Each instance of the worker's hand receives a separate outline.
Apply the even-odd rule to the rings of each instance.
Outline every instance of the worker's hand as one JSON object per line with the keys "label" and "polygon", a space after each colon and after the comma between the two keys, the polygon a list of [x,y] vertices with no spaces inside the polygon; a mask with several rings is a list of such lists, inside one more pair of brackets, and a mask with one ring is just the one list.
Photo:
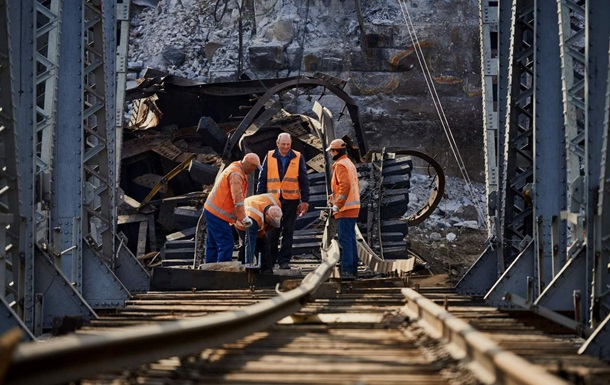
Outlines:
{"label": "worker's hand", "polygon": [[306,202],[300,202],[297,209],[297,214],[300,216],[304,214],[308,211],[309,204]]}
{"label": "worker's hand", "polygon": [[339,207],[337,205],[333,205],[332,208],[333,213],[335,213],[339,212]]}
{"label": "worker's hand", "polygon": [[252,219],[250,217],[246,217],[242,220],[242,224],[247,228],[249,228],[253,223]]}

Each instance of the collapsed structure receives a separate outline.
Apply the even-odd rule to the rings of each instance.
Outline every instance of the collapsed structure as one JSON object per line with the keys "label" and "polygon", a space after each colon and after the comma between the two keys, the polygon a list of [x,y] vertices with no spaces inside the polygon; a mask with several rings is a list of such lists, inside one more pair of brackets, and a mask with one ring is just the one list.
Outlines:
{"label": "collapsed structure", "polygon": [[[307,162],[311,189],[310,211],[296,221],[294,255],[307,254],[319,255],[323,227],[326,217],[321,208],[325,206],[328,194],[327,178],[330,174],[330,161],[323,150],[328,142],[335,138],[332,114],[318,102],[312,102],[315,114],[304,112],[301,105],[310,105],[313,98],[336,97],[345,103],[344,109],[352,123],[353,134],[342,137],[348,144],[348,154],[355,160],[360,177],[362,206],[358,223],[362,248],[361,259],[375,271],[383,273],[404,273],[425,265],[425,261],[409,252],[407,239],[408,227],[420,223],[431,213],[442,198],[444,186],[443,171],[431,156],[407,149],[369,149],[358,113],[358,105],[343,91],[346,81],[323,74],[297,77],[209,84],[199,83],[150,69],[137,86],[127,91],[127,99],[133,103],[133,113],[124,136],[120,185],[125,193],[124,203],[119,209],[119,231],[125,234],[128,246],[137,257],[151,266],[198,268],[202,259],[201,241],[206,227],[197,225],[205,198],[219,170],[247,152],[254,152],[262,158],[273,148],[279,132],[289,133],[293,139],[293,148],[303,153]],[[414,160],[430,166],[433,187],[429,200],[422,208],[408,215],[410,178]]]}

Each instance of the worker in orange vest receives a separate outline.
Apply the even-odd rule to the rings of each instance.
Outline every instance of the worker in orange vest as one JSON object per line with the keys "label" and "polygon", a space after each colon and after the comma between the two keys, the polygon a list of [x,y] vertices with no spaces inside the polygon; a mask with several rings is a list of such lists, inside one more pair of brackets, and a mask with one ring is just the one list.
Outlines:
{"label": "worker in orange vest", "polygon": [[[305,159],[301,153],[292,149],[292,140],[289,133],[279,133],[276,142],[277,148],[269,152],[263,161],[262,170],[259,175],[257,194],[268,193],[274,193],[279,195],[283,213],[280,228],[269,231],[267,237],[272,264],[278,263],[280,269],[290,269],[290,263],[292,256],[292,250],[294,229],[297,216],[302,215],[308,211],[309,205],[309,181]],[[280,234],[282,241],[279,247]]]}
{"label": "worker in orange vest", "polygon": [[351,160],[347,157],[346,150],[346,143],[341,139],[334,139],[326,150],[329,152],[334,162],[332,167],[333,171],[331,182],[331,187],[332,193],[329,197],[329,205],[332,205],[332,211],[334,216],[337,220],[337,225],[338,239],[341,250],[341,279],[346,280],[355,279],[357,275],[358,262],[356,232],[355,230],[356,222],[360,209],[360,202],[358,176],[355,166]]}
{"label": "worker in orange vest", "polygon": [[247,153],[242,160],[233,162],[217,177],[214,185],[204,204],[204,213],[206,221],[207,234],[205,252],[205,263],[232,261],[234,241],[231,225],[237,222],[251,223],[246,214],[244,203],[247,191],[248,175],[257,170],[261,170],[260,159],[255,153]]}
{"label": "worker in orange vest", "polygon": [[247,216],[252,220],[252,224],[248,228],[242,223],[237,222],[235,225],[242,244],[238,254],[238,258],[242,263],[253,264],[255,255],[259,254],[261,258],[260,265],[262,274],[273,274],[273,265],[270,259],[265,234],[269,230],[280,227],[282,212],[279,196],[275,194],[265,193],[267,194],[254,195],[246,198],[244,202]]}

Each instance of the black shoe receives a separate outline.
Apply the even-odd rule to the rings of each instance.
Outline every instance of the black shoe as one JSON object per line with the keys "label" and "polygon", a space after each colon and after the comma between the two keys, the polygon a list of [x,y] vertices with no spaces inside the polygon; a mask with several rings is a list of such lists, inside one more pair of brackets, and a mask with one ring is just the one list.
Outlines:
{"label": "black shoe", "polygon": [[349,272],[342,272],[341,275],[341,280],[344,281],[352,281],[356,279],[356,276],[353,274]]}
{"label": "black shoe", "polygon": [[265,275],[273,275],[273,270],[268,268],[265,268],[260,270],[260,274]]}
{"label": "black shoe", "polygon": [[279,264],[279,269],[286,270],[290,270],[291,268],[290,264],[287,262],[283,262]]}

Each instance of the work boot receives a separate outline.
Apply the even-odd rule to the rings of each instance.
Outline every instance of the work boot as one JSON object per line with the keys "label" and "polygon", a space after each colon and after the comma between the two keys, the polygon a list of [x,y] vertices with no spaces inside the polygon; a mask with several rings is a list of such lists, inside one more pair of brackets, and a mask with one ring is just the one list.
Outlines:
{"label": "work boot", "polygon": [[287,262],[283,262],[279,264],[279,269],[286,270],[290,270],[291,268],[290,264]]}

